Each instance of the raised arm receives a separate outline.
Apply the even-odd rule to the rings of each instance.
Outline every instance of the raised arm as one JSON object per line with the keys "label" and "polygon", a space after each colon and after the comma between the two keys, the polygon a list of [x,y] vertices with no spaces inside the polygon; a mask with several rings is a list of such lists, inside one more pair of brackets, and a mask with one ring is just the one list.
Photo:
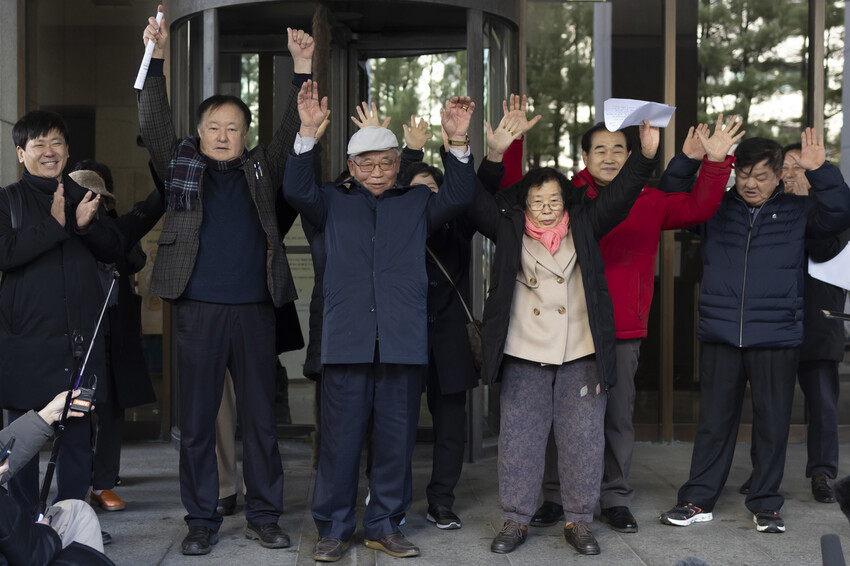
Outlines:
{"label": "raised arm", "polygon": [[605,190],[599,192],[598,196],[587,204],[591,223],[596,238],[600,239],[628,216],[630,210],[646,183],[657,161],[656,155],[660,137],[660,128],[650,126],[648,121],[644,119],[644,124],[639,127],[641,144],[641,152],[632,152],[621,170]]}
{"label": "raised arm", "polygon": [[850,191],[839,170],[834,166],[827,162],[822,133],[818,134],[814,128],[807,128],[801,135],[802,150],[798,162],[806,171],[806,176],[811,185],[810,195],[815,206],[807,224],[807,238],[822,238],[834,235],[850,227]]}
{"label": "raised arm", "polygon": [[446,138],[450,148],[450,152],[445,161],[445,174],[443,186],[438,193],[432,195],[427,208],[429,229],[447,222],[462,212],[473,200],[475,188],[474,168],[469,152],[467,132],[475,105],[469,97],[456,97],[447,100],[445,108],[441,108],[441,127],[446,133]]}
{"label": "raised arm", "polygon": [[735,115],[724,125],[723,114],[719,114],[715,126],[714,133],[698,127],[694,134],[703,150],[692,154],[702,153],[702,167],[693,190],[689,193],[683,192],[668,194],[664,202],[665,209],[662,221],[662,230],[684,228],[707,221],[713,216],[721,202],[734,158],[728,154],[732,146],[743,137],[745,131],[739,131],[742,124]]}
{"label": "raised arm", "polygon": [[[165,78],[163,74],[163,62],[168,42],[167,19],[163,16],[161,24],[157,24],[156,19],[151,16],[143,33],[143,43],[155,42],[152,58],[144,86],[138,95],[139,124],[143,141],[150,154],[153,165],[160,178],[165,178],[167,166],[178,144],[172,119],[172,114],[167,97]],[[158,11],[163,11],[161,4]]]}
{"label": "raised arm", "polygon": [[[283,194],[287,202],[318,229],[323,229],[327,214],[327,208],[322,192],[316,185],[312,146],[308,151],[293,150],[289,157],[289,164],[284,173]],[[319,100],[317,83],[307,80],[300,88],[297,99],[298,111],[301,123],[298,136],[305,139],[315,140],[322,125],[329,115],[326,96]]]}
{"label": "raised arm", "polygon": [[309,80],[312,70],[312,58],[314,51],[314,42],[312,37],[304,31],[287,28],[288,48],[293,58],[294,70],[295,74],[289,88],[287,104],[282,120],[267,148],[266,153],[267,164],[274,186],[280,186],[287,160],[299,127],[297,101],[298,92],[304,81]]}

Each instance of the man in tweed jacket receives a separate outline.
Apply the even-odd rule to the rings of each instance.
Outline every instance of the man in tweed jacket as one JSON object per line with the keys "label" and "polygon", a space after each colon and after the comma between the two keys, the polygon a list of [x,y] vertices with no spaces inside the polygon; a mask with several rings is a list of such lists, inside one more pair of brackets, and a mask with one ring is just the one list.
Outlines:
{"label": "man in tweed jacket", "polygon": [[[189,532],[182,544],[183,554],[207,554],[215,543],[222,518],[217,512],[218,491],[214,424],[221,400],[226,367],[233,377],[243,435],[243,464],[246,489],[246,536],[269,548],[288,548],[290,540],[277,524],[282,508],[283,471],[277,444],[274,408],[274,382],[276,374],[274,308],[297,298],[282,242],[275,201],[279,197],[285,163],[299,124],[296,104],[298,87],[310,76],[313,39],[301,30],[288,30],[288,47],[293,57],[295,76],[283,121],[268,147],[244,148],[252,113],[238,97],[215,95],[202,102],[197,111],[197,137],[176,139],[161,66],[167,43],[167,26],[150,18],[143,40],[156,42],[145,84],[138,97],[141,134],[157,172],[165,182],[165,218],[152,275],[151,291],[172,303],[176,324],[181,436],[180,459],[180,486]],[[287,230],[295,214],[286,204],[282,216]]]}

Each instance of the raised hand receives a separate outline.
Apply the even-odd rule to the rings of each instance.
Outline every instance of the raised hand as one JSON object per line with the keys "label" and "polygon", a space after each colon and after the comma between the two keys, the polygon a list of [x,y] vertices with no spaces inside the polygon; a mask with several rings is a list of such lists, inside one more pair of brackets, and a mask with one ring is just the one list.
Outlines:
{"label": "raised hand", "polygon": [[739,120],[737,115],[732,116],[724,127],[723,120],[723,115],[721,112],[716,121],[714,133],[710,138],[704,132],[697,132],[709,161],[720,162],[725,160],[728,153],[732,146],[743,137],[746,132],[745,130],[738,132],[743,122]]}
{"label": "raised hand", "polygon": [[429,139],[433,138],[433,134],[429,133],[430,126],[422,117],[417,124],[415,115],[411,115],[410,126],[403,124],[404,138],[405,145],[411,149],[416,150],[421,150]]}
{"label": "raised hand", "polygon": [[65,212],[65,208],[64,185],[60,182],[54,194],[51,206],[51,214],[58,223],[63,227],[65,227],[66,221]]}
{"label": "raised hand", "polygon": [[376,103],[372,101],[371,106],[364,101],[360,105],[356,107],[356,111],[360,119],[359,120],[353,116],[351,116],[351,121],[361,129],[368,126],[387,128],[391,121],[391,117],[386,117],[381,123],[378,113]]}
{"label": "raised hand", "polygon": [[487,159],[494,162],[501,162],[505,152],[516,139],[520,139],[522,135],[520,131],[522,121],[525,120],[525,116],[518,116],[507,113],[494,130],[489,122],[486,123],[486,140],[488,148]]}
{"label": "raised hand", "polygon": [[311,80],[307,80],[302,86],[298,94],[298,110],[301,123],[299,134],[304,138],[316,138],[318,132],[321,125],[330,114],[327,102],[327,97],[323,97],[320,102],[318,94],[318,84]]}
{"label": "raised hand", "polygon": [[87,191],[87,193],[77,206],[76,213],[76,223],[78,229],[85,229],[94,217],[100,203],[101,197],[100,195],[94,196],[93,191]]}
{"label": "raised hand", "polygon": [[826,157],[823,134],[818,135],[814,128],[808,127],[801,135],[801,141],[802,149],[800,157],[797,161],[799,165],[809,171],[817,169],[825,163]]}
{"label": "raised hand", "polygon": [[294,72],[301,74],[308,74],[312,72],[312,58],[315,46],[313,38],[309,34],[302,30],[296,30],[291,28],[287,28],[287,33],[288,39],[287,46],[293,58]]}
{"label": "raised hand", "polygon": [[[143,33],[143,42],[146,47],[149,41],[154,41],[155,45],[152,57],[157,58],[164,58],[165,49],[167,45],[168,37],[168,27],[164,15],[161,23],[157,24],[155,16],[148,18],[148,24]],[[163,5],[158,5],[158,12],[164,12]]]}
{"label": "raised hand", "polygon": [[524,135],[535,126],[542,117],[542,115],[538,115],[529,120],[527,117],[527,95],[522,96],[511,93],[509,97],[509,101],[503,101],[503,115],[506,117],[510,116],[513,120],[510,130],[518,139]]}
{"label": "raised hand", "polygon": [[682,151],[688,158],[693,159],[701,160],[705,154],[704,148],[698,134],[700,132],[708,136],[710,132],[707,124],[701,123],[694,127],[690,127],[682,147]]}
{"label": "raised hand", "polygon": [[456,96],[446,101],[445,108],[440,110],[442,127],[444,128],[450,141],[465,141],[467,133],[475,105],[469,96],[463,97]]}
{"label": "raised hand", "polygon": [[328,115],[320,125],[316,133],[315,137],[316,143],[321,139],[329,125],[330,120]]}
{"label": "raised hand", "polygon": [[641,143],[641,153],[647,158],[651,159],[655,157],[660,140],[660,129],[657,127],[651,127],[648,120],[643,120],[643,124],[639,126],[640,139]]}

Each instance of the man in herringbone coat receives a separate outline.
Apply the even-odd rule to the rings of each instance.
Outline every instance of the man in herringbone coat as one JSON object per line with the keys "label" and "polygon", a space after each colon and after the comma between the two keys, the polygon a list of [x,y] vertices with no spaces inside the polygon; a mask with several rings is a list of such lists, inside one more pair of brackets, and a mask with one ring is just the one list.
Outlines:
{"label": "man in herringbone coat", "polygon": [[297,88],[310,76],[314,40],[300,30],[288,30],[288,46],[294,61],[295,76],[283,121],[269,145],[246,151],[245,142],[252,113],[238,97],[215,95],[202,102],[197,111],[197,136],[177,140],[171,118],[162,70],[168,28],[151,17],[143,40],[155,42],[153,57],[138,103],[141,133],[157,173],[165,180],[165,218],[152,275],[151,291],[172,303],[176,326],[181,438],[180,457],[180,486],[189,532],[182,544],[183,554],[207,554],[215,543],[222,518],[217,512],[218,490],[214,424],[220,404],[226,367],[233,377],[243,434],[243,465],[246,488],[246,536],[269,548],[288,548],[290,540],[277,524],[282,508],[283,473],[276,438],[274,407],[274,381],[276,376],[274,307],[295,300],[296,293],[282,243],[281,227],[287,230],[296,213],[286,205],[282,215],[275,215],[285,163],[299,123],[296,107]]}

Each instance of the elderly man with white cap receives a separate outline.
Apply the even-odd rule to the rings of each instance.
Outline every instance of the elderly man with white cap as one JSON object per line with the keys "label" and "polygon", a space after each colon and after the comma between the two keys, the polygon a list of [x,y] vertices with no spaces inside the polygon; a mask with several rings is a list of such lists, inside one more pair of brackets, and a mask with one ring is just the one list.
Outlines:
{"label": "elderly man with white cap", "polygon": [[317,129],[328,114],[326,97],[319,101],[317,85],[308,80],[299,92],[298,109],[302,123],[284,177],[283,190],[286,198],[306,219],[324,231],[327,260],[324,282],[324,322],[322,340],[323,377],[321,387],[322,441],[312,509],[319,536],[312,558],[319,561],[337,561],[344,552],[356,526],[355,508],[361,446],[371,415],[374,421],[372,440],[374,447],[370,483],[371,497],[363,518],[365,545],[397,557],[417,556],[420,550],[400,533],[398,523],[407,510],[404,495],[414,445],[423,382],[428,361],[426,300],[428,281],[425,269],[425,243],[430,231],[463,211],[473,200],[475,177],[466,134],[474,107],[469,97],[453,97],[441,111],[442,125],[449,137],[451,153],[447,160],[444,187],[436,194],[423,185],[408,187],[396,184],[400,163],[397,138],[386,128],[365,127],[353,135],[348,146],[350,178],[340,183],[330,183],[320,188],[315,185],[312,150]]}

